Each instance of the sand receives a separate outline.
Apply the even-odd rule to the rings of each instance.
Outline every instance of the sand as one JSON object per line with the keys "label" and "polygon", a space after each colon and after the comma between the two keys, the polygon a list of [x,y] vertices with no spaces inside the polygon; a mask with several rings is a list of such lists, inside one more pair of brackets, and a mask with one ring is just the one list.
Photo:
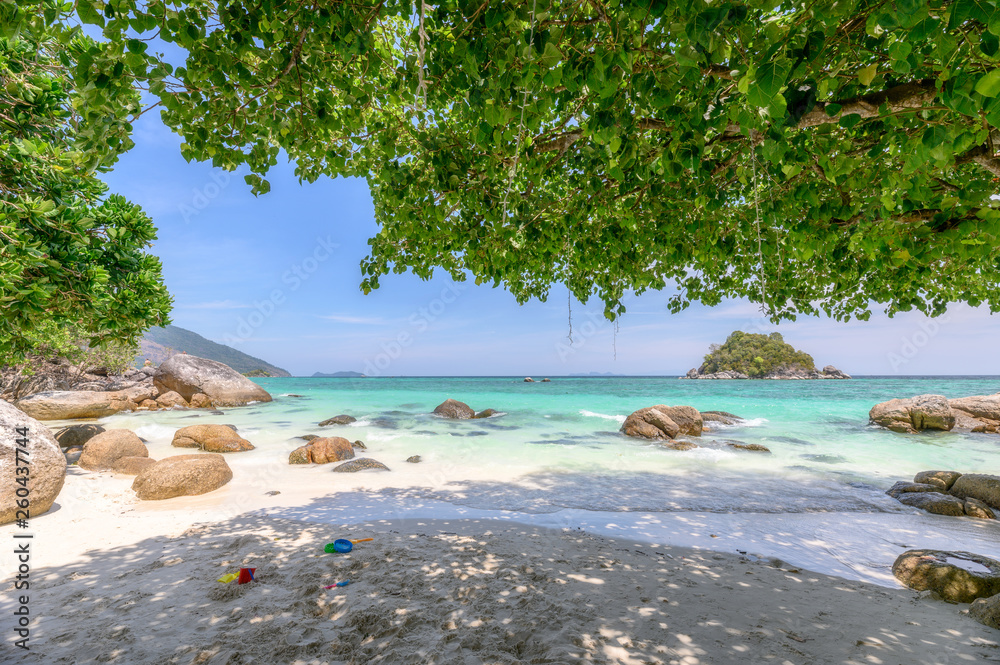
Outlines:
{"label": "sand", "polygon": [[[964,607],[922,598],[910,590],[884,588],[795,569],[767,560],[613,539],[571,529],[556,530],[491,520],[386,520],[349,526],[312,523],[251,514],[193,526],[176,535],[139,538],[130,544],[85,551],[72,562],[38,571],[34,578],[32,652],[24,656],[5,643],[3,662],[161,664],[418,664],[609,663],[632,665],[649,663],[940,664],[1000,662],[999,634],[959,613]],[[338,537],[375,538],[347,554],[325,554],[323,545]],[[257,567],[256,581],[247,585],[220,584],[217,578],[242,566]],[[7,587],[0,613],[9,617],[11,593]],[[347,579],[352,584],[327,591],[321,587]]]}

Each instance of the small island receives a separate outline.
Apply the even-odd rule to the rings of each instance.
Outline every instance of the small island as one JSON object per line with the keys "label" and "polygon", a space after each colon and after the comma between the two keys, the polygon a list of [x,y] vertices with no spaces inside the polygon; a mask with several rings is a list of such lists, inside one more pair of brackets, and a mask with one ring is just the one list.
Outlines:
{"label": "small island", "polygon": [[780,380],[803,379],[851,379],[849,375],[830,365],[818,371],[812,356],[787,344],[780,333],[775,332],[768,335],[734,331],[722,345],[712,344],[700,367],[690,370],[684,378],[691,379],[767,379]]}

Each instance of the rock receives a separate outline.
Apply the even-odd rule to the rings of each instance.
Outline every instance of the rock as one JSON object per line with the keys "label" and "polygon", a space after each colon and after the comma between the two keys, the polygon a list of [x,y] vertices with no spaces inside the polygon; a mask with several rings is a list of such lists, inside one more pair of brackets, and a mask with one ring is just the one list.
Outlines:
{"label": "rock", "polygon": [[950,471],[931,470],[917,473],[914,477],[913,483],[933,485],[942,491],[946,491],[950,489],[954,483],[962,474],[954,471]]}
{"label": "rock", "polygon": [[952,409],[961,411],[973,418],[980,421],[984,421],[988,424],[1000,424],[1000,393],[989,395],[973,396],[949,400],[949,404]]}
{"label": "rock", "polygon": [[64,484],[67,462],[58,442],[47,427],[4,400],[0,400],[0,469],[4,470],[3,481],[0,485],[0,524],[12,523],[18,519],[17,511],[22,509],[16,503],[23,498],[17,495],[17,489],[22,486],[15,480],[23,475],[16,474],[19,443],[22,442],[20,458],[28,462],[29,474],[30,517],[37,517],[50,509]]}
{"label": "rock", "polygon": [[137,404],[122,392],[60,391],[36,393],[18,401],[15,406],[31,417],[40,420],[62,420],[105,417],[123,411],[129,411],[137,409]]}
{"label": "rock", "polygon": [[367,448],[366,444],[359,440],[357,440],[352,443],[352,447],[356,449],[366,450]]}
{"label": "rock", "polygon": [[341,437],[332,437],[328,438],[318,438],[292,452],[289,457],[289,464],[321,464],[352,459],[356,456],[351,442]]}
{"label": "rock", "polygon": [[973,601],[969,609],[969,616],[979,622],[985,625],[996,629],[1000,629],[1000,594],[985,598],[979,598]]}
{"label": "rock", "polygon": [[996,515],[992,509],[984,503],[974,498],[965,499],[964,506],[965,514],[971,517],[986,519],[995,519]]}
{"label": "rock", "polygon": [[146,468],[137,476],[131,487],[141,500],[161,500],[181,496],[200,495],[222,487],[232,479],[233,473],[221,454],[193,454],[165,458]]}
{"label": "rock", "polygon": [[701,413],[701,415],[703,422],[719,422],[728,425],[734,425],[744,421],[745,419],[737,415],[722,411],[706,411]]}
{"label": "rock", "polygon": [[190,406],[189,402],[176,391],[168,391],[158,396],[155,400],[158,406],[165,409],[177,407],[186,408]]}
{"label": "rock", "polygon": [[148,457],[148,450],[140,438],[132,430],[122,429],[111,429],[97,435],[92,438],[84,445],[83,452],[78,462],[79,467],[92,471],[111,470],[119,459],[123,457]]}
{"label": "rock", "polygon": [[310,449],[306,446],[301,446],[292,451],[289,456],[289,464],[295,465],[296,464],[311,464],[310,455]]}
{"label": "rock", "polygon": [[900,503],[921,509],[934,514],[953,516],[961,516],[965,514],[964,501],[955,497],[935,491],[936,492],[908,492],[900,494],[897,499]]}
{"label": "rock", "polygon": [[100,425],[87,423],[68,426],[58,431],[55,435],[56,440],[62,448],[82,447],[85,443],[96,435],[105,431],[104,427]]}
{"label": "rock", "polygon": [[198,392],[207,396],[215,407],[224,406],[239,406],[254,402],[271,402],[271,396],[254,382],[222,363],[185,354],[177,354],[162,363],[157,369],[153,378],[154,385],[162,392],[175,391],[188,401]]}
{"label": "rock", "polygon": [[732,448],[745,451],[762,452],[771,453],[770,449],[761,444],[754,444],[728,443],[727,445]]}
{"label": "rock", "polygon": [[307,442],[319,438],[318,435],[310,434],[305,434],[307,435],[302,435],[296,438],[307,441]]}
{"label": "rock", "polygon": [[981,474],[964,474],[957,479],[949,490],[950,494],[961,499],[974,498],[995,509],[1000,509],[1000,476]]}
{"label": "rock", "polygon": [[733,370],[727,370],[711,373],[702,374],[697,370],[692,370],[696,372],[693,377],[689,371],[687,378],[711,380],[735,380],[733,379],[745,380],[750,378],[749,376],[741,372]]}
{"label": "rock", "polygon": [[973,417],[961,410],[952,408],[956,419],[955,425],[952,431],[957,431],[979,433],[987,432],[990,433],[996,433],[1000,432],[1000,428],[991,421],[980,420]]}
{"label": "rock", "polygon": [[435,408],[433,414],[446,418],[457,419],[473,419],[476,415],[475,411],[465,403],[449,398]]}
{"label": "rock", "polygon": [[422,457],[419,455],[414,455],[412,456],[407,458],[405,461],[409,463],[419,463],[422,461]]}
{"label": "rock", "polygon": [[319,423],[319,426],[323,427],[333,425],[345,425],[356,422],[357,419],[349,415],[343,414],[330,418]]}
{"label": "rock", "polygon": [[156,463],[156,460],[148,457],[120,457],[114,464],[111,470],[116,473],[124,475],[130,475],[134,476],[138,475],[147,467]]}
{"label": "rock", "polygon": [[371,458],[359,458],[341,464],[333,468],[333,472],[357,472],[363,470],[384,470],[389,471],[390,469],[383,464]]}
{"label": "rock", "polygon": [[634,436],[651,439],[673,439],[679,434],[685,434],[693,436],[700,436],[703,429],[703,423],[700,412],[689,406],[677,406],[657,405],[637,410],[627,417],[620,430],[628,436]]}
{"label": "rock", "polygon": [[913,433],[921,430],[932,429],[950,431],[955,423],[955,417],[946,397],[939,395],[921,395],[911,398],[890,400],[876,405],[870,410],[869,417],[871,422],[896,432]]}
{"label": "rock", "polygon": [[668,440],[670,441],[657,442],[657,445],[668,449],[680,451],[686,451],[700,447],[693,442],[681,440]]}
{"label": "rock", "polygon": [[529,377],[525,377],[524,380],[524,382],[535,382],[535,380],[533,378]]}
{"label": "rock", "polygon": [[501,413],[491,408],[489,408],[481,411],[472,416],[476,419],[488,418]]}
{"label": "rock", "polygon": [[697,368],[693,368],[687,372],[686,377],[686,378],[691,379],[695,379],[699,378],[699,371]]}
{"label": "rock", "polygon": [[206,395],[202,393],[195,393],[190,399],[190,406],[193,408],[212,408],[213,406],[211,399]]}
{"label": "rock", "polygon": [[978,598],[986,598],[1000,593],[1000,562],[983,556],[967,552],[951,552],[935,550],[910,550],[899,556],[891,568],[896,578],[907,587],[920,591],[929,590],[937,591],[946,601],[958,603],[969,603]]}
{"label": "rock", "polygon": [[171,445],[176,447],[189,448],[199,448],[207,452],[220,453],[249,451],[255,448],[250,442],[243,438],[230,426],[214,424],[196,425],[181,428],[175,432]]}
{"label": "rock", "polygon": [[938,486],[924,483],[914,483],[903,481],[897,481],[890,489],[886,491],[886,494],[897,499],[904,493],[915,493],[938,492],[942,491]]}
{"label": "rock", "polygon": [[543,378],[541,382],[551,382],[551,379],[549,378]]}
{"label": "rock", "polygon": [[823,378],[840,379],[851,379],[851,376],[831,365],[827,365],[822,370]]}
{"label": "rock", "polygon": [[139,405],[140,410],[141,409],[156,410],[160,409],[160,405],[156,401],[152,399],[148,399],[142,401]]}

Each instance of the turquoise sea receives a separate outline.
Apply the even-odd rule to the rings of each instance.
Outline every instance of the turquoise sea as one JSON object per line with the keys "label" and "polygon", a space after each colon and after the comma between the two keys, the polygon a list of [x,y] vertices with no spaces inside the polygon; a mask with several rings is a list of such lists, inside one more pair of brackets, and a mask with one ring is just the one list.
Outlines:
{"label": "turquoise sea", "polygon": [[[108,419],[114,427],[130,427],[149,440],[151,456],[170,454],[169,439],[176,427],[197,422],[232,423],[258,450],[230,457],[237,479],[252,472],[262,479],[253,490],[298,484],[300,491],[315,494],[315,500],[271,512],[301,519],[369,519],[381,512],[398,516],[494,516],[555,526],[584,528],[647,539],[780,556],[812,567],[884,583],[895,552],[905,546],[957,545],[1000,556],[1000,531],[995,522],[928,515],[883,495],[891,484],[926,469],[951,469],[963,472],[1000,473],[1000,435],[948,433],[897,434],[868,425],[868,410],[879,401],[928,393],[953,397],[1000,392],[1000,377],[935,377],[865,377],[842,381],[695,381],[666,377],[552,377],[551,383],[524,383],[523,377],[329,378],[277,378],[257,380],[274,396],[274,402],[224,410],[224,416],[180,411],[125,414]],[[676,451],[620,435],[620,423],[634,410],[659,403],[733,412],[747,421],[729,428],[712,423],[694,451]],[[390,466],[392,473],[330,474],[329,468],[289,469],[286,455],[304,442],[294,437],[309,433],[363,440],[369,449],[363,453]],[[493,407],[503,415],[475,421],[449,421],[430,414],[447,397],[461,400],[477,410]],[[340,413],[358,418],[352,425],[320,428],[317,423]],[[726,442],[761,443],[771,454],[733,451]],[[404,462],[412,454],[423,457],[419,465]]]}

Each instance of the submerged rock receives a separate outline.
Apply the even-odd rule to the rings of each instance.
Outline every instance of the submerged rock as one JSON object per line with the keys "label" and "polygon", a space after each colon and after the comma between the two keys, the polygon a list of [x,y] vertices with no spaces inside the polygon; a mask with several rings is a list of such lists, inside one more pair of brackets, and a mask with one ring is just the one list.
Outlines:
{"label": "submerged rock", "polygon": [[974,553],[931,550],[910,550],[899,556],[892,565],[892,572],[899,581],[908,587],[919,591],[930,590],[937,592],[947,601],[959,603],[969,603],[978,598],[986,598],[1000,593],[1000,562]]}
{"label": "submerged rock", "polygon": [[221,454],[196,454],[169,457],[159,461],[143,469],[133,482],[132,487],[140,500],[162,500],[180,496],[200,495],[217,489],[228,483],[233,477],[232,471]]}
{"label": "submerged rock", "polygon": [[667,441],[657,441],[657,445],[671,450],[684,451],[691,450],[699,447],[698,445],[692,442],[683,440],[671,440]]}
{"label": "submerged rock", "polygon": [[382,463],[370,458],[358,458],[339,465],[333,468],[333,472],[346,472],[351,473],[366,470],[382,470],[389,471],[390,469]]}
{"label": "submerged rock", "polygon": [[869,416],[871,422],[896,432],[911,433],[929,429],[950,431],[955,423],[955,416],[945,396],[928,394],[905,399],[895,399],[875,405],[870,411]]}
{"label": "submerged rock", "polygon": [[745,419],[737,415],[722,411],[703,411],[701,415],[703,422],[719,422],[728,425],[734,425],[744,421]]}
{"label": "submerged rock", "polygon": [[757,452],[764,452],[771,453],[770,449],[763,445],[754,443],[750,444],[736,443],[728,443],[727,445],[732,448],[739,450]]}
{"label": "submerged rock", "polygon": [[418,463],[422,462],[422,457],[419,455],[415,455],[408,457],[405,461],[409,463]]}
{"label": "submerged rock", "polygon": [[352,447],[356,449],[366,450],[367,448],[366,444],[362,441],[360,440],[356,440],[352,443]]}
{"label": "submerged rock", "polygon": [[341,414],[325,420],[319,423],[319,426],[323,427],[333,425],[345,425],[356,422],[356,418],[346,414]]}

